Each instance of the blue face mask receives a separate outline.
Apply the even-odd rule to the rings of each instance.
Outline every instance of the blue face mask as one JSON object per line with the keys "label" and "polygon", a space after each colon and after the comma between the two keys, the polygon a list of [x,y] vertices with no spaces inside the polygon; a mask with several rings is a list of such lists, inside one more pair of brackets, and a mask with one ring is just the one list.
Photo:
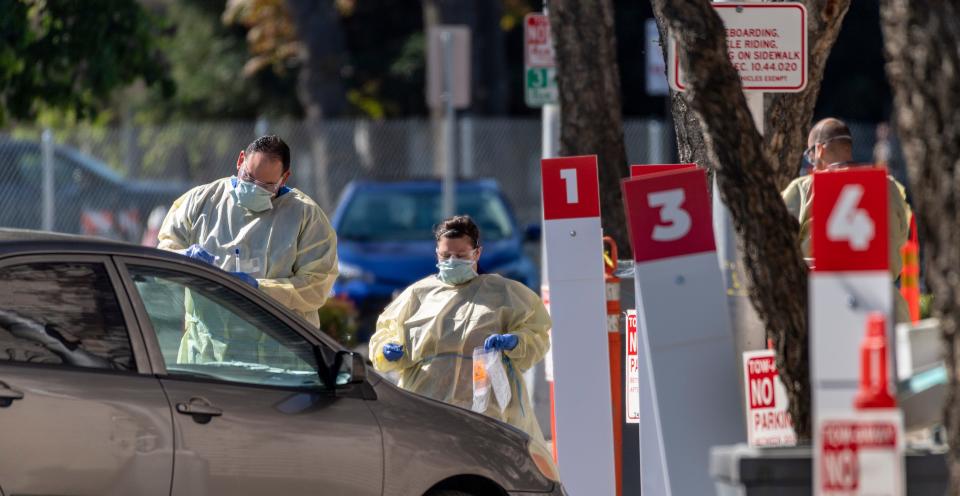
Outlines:
{"label": "blue face mask", "polygon": [[252,183],[240,180],[237,180],[234,189],[238,203],[245,208],[253,212],[262,212],[273,208],[272,201],[273,193]]}
{"label": "blue face mask", "polygon": [[440,280],[448,284],[457,285],[465,283],[473,279],[478,275],[474,267],[474,261],[451,258],[452,259],[440,261],[437,265],[439,272],[438,276]]}

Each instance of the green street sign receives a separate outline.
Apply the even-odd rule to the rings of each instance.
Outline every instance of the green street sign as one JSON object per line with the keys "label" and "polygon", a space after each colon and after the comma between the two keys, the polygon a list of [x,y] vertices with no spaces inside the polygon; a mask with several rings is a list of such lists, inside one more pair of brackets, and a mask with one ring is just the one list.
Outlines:
{"label": "green street sign", "polygon": [[530,107],[541,107],[546,104],[553,104],[558,102],[558,92],[556,80],[556,69],[551,67],[550,68],[536,67],[527,67],[525,71],[525,98],[526,104]]}

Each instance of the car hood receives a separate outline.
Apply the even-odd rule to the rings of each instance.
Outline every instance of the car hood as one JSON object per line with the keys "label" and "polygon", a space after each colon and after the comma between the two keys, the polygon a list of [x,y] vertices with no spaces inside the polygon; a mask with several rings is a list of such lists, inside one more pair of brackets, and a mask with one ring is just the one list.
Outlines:
{"label": "car hood", "polygon": [[[340,239],[338,243],[338,255],[341,262],[350,264],[370,273],[380,282],[405,286],[436,272],[436,244],[432,241],[394,242],[361,242]],[[519,258],[522,252],[516,241],[508,239],[494,242],[484,245],[480,265],[480,271],[485,272]]]}

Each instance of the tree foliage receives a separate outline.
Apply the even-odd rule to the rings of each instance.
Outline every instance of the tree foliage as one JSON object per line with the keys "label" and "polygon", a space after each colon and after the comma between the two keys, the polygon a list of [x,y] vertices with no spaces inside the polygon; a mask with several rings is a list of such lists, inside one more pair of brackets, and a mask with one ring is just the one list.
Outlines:
{"label": "tree foliage", "polygon": [[167,74],[167,65],[156,44],[160,35],[158,22],[136,0],[0,0],[0,34],[3,40],[0,50],[0,123],[9,118],[29,119],[47,107],[73,112],[80,117],[92,115],[107,104],[113,91],[142,78],[148,86],[157,86],[164,95],[172,94],[173,85]]}
{"label": "tree foliage", "polygon": [[164,95],[155,89],[147,94],[135,90],[126,92],[124,98],[132,104],[135,121],[155,123],[176,120],[209,120],[254,119],[260,116],[298,116],[303,113],[294,92],[296,77],[296,71],[261,71],[245,77],[243,70],[249,56],[245,39],[248,30],[241,26],[227,26],[220,21],[226,1],[222,0],[178,0],[166,4],[159,12],[170,35],[163,38],[158,45],[169,62],[169,74],[177,89],[173,95]]}

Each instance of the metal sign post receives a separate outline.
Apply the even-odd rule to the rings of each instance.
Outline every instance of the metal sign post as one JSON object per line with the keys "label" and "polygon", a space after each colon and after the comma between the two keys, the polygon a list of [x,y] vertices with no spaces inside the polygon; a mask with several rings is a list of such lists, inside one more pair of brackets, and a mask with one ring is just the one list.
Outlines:
{"label": "metal sign post", "polygon": [[49,129],[44,129],[41,138],[42,166],[42,229],[45,231],[53,231],[55,223],[55,202],[54,167],[54,147],[53,132]]}
{"label": "metal sign post", "polygon": [[447,217],[454,215],[456,208],[456,180],[457,176],[456,149],[456,110],[468,107],[470,103],[470,29],[463,26],[439,26],[429,31],[428,57],[427,104],[434,108],[442,106],[444,115],[443,130],[443,152],[444,159],[442,179],[442,216]]}

